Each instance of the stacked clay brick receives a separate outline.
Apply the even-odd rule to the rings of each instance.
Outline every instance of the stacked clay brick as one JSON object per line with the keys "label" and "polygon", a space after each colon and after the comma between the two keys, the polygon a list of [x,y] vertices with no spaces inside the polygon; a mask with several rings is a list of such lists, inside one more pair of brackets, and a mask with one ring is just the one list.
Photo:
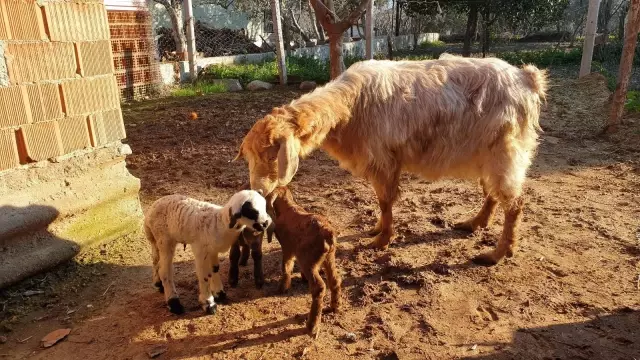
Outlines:
{"label": "stacked clay brick", "polygon": [[82,149],[101,146],[125,138],[125,133],[120,106],[119,91],[115,80],[107,14],[102,1],[89,0],[69,2],[40,0],[0,0],[0,171],[24,164],[53,158]]}

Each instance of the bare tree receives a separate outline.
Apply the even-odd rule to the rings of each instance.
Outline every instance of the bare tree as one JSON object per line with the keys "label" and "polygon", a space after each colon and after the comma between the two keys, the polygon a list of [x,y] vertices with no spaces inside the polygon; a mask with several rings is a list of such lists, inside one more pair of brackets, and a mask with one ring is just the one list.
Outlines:
{"label": "bare tree", "polygon": [[182,61],[185,57],[187,45],[187,41],[184,29],[184,25],[182,13],[183,9],[182,4],[183,0],[152,0],[155,2],[164,6],[170,19],[172,26],[172,35],[175,41],[177,54]]}
{"label": "bare tree", "polygon": [[614,94],[610,115],[604,132],[612,132],[616,131],[621,121],[628,88],[629,79],[633,64],[633,60],[637,44],[637,40],[640,29],[640,0],[631,0],[628,12],[628,17],[626,26],[624,43],[622,56],[619,69],[618,82]]}
{"label": "bare tree", "polygon": [[323,2],[320,0],[309,0],[311,5],[315,11],[316,17],[321,23],[323,28],[328,32],[329,40],[331,75],[331,79],[338,77],[345,69],[342,53],[344,33],[348,28],[357,23],[362,15],[365,11],[370,0],[361,0],[360,4],[348,15],[346,19],[340,20],[335,11],[333,0],[326,0]]}

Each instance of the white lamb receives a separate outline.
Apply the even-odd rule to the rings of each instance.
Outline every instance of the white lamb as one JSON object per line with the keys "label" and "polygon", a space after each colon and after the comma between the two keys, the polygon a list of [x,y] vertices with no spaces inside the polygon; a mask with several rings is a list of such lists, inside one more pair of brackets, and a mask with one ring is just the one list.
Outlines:
{"label": "white lamb", "polygon": [[217,309],[216,300],[220,301],[226,297],[219,273],[219,253],[227,252],[246,227],[252,228],[258,233],[262,232],[273,222],[266,211],[266,201],[257,191],[243,190],[233,195],[224,207],[179,195],[168,195],[155,201],[146,213],[144,224],[145,233],[151,245],[153,264],[153,282],[165,296],[168,307],[172,313],[179,314],[184,313],[184,308],[180,302],[173,279],[173,257],[177,243],[190,244],[194,254],[196,271],[199,287],[199,301],[206,314],[215,314]]}

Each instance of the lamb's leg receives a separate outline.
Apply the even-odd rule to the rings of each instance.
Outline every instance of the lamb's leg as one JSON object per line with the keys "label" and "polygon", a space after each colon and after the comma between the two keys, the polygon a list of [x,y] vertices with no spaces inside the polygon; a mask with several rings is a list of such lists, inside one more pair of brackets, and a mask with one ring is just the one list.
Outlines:
{"label": "lamb's leg", "polygon": [[377,233],[369,246],[371,248],[386,250],[394,235],[392,210],[393,204],[397,198],[399,191],[398,187],[400,170],[396,170],[388,174],[380,174],[376,177],[372,179],[372,184],[378,198],[381,214],[377,225],[371,233]]}
{"label": "lamb's leg", "polygon": [[199,302],[203,310],[208,314],[215,314],[217,310],[217,306],[215,302],[214,297],[211,292],[210,281],[213,275],[211,271],[210,260],[208,259],[212,254],[208,253],[207,249],[197,244],[193,244],[192,249],[194,255],[194,259],[199,289]]}
{"label": "lamb's leg", "polygon": [[261,289],[264,284],[264,277],[262,259],[263,254],[262,253],[262,236],[258,237],[251,245],[251,255],[253,260],[254,268],[254,279],[255,285],[257,289]]}
{"label": "lamb's leg", "polygon": [[327,276],[327,280],[331,294],[331,310],[335,312],[339,311],[341,303],[341,277],[336,267],[335,254],[335,247],[327,255],[324,263],[325,271]]}
{"label": "lamb's leg", "polygon": [[159,265],[158,270],[158,274],[161,280],[164,291],[165,300],[171,312],[175,314],[180,314],[184,313],[184,308],[180,302],[173,278],[174,270],[173,263],[173,259],[175,251],[175,245],[167,239],[157,239],[159,257],[158,261]]}
{"label": "lamb's leg", "polygon": [[250,247],[245,244],[244,243],[241,247],[242,253],[240,260],[240,266],[246,266],[248,262],[248,259],[250,255]]}
{"label": "lamb's leg", "polygon": [[212,274],[209,280],[209,284],[210,288],[214,295],[215,301],[219,303],[225,301],[227,297],[224,291],[223,286],[220,275],[219,255],[220,254],[217,253],[208,255],[211,257],[210,267]]}
{"label": "lamb's leg", "polygon": [[240,257],[241,253],[240,246],[237,240],[232,246],[230,250],[229,259],[230,259],[228,280],[230,287],[234,288],[237,287],[239,279],[239,264],[238,264]]}
{"label": "lamb's leg", "polygon": [[284,249],[282,249],[283,258],[282,263],[282,275],[280,283],[279,290],[281,293],[285,293],[290,289],[291,285],[291,274],[293,269],[294,263],[295,258],[291,252]]}
{"label": "lamb's leg", "polygon": [[487,191],[487,187],[482,180],[481,183],[485,200],[483,206],[479,212],[476,216],[472,218],[454,225],[454,229],[471,232],[475,232],[478,228],[487,228],[490,224],[496,209],[497,203],[496,199]]}
{"label": "lamb's leg", "polygon": [[322,309],[322,305],[325,293],[326,286],[319,273],[318,268],[319,264],[315,264],[310,267],[309,264],[304,264],[300,264],[309,280],[309,286],[312,298],[312,305],[308,317],[306,326],[309,333],[312,337],[317,337],[321,321]]}
{"label": "lamb's leg", "polygon": [[152,255],[152,281],[154,286],[163,294],[164,290],[161,279],[159,275],[159,253],[155,237],[154,238],[153,234],[150,229],[145,223],[144,228],[145,235],[149,242],[151,247]]}

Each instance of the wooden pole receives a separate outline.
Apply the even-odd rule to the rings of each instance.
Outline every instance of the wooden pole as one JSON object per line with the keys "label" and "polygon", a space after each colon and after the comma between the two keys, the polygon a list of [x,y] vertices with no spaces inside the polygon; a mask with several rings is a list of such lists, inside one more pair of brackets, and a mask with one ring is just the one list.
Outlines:
{"label": "wooden pole", "polygon": [[366,59],[373,59],[373,53],[374,33],[373,29],[374,29],[375,18],[374,17],[374,1],[370,1],[367,7],[365,20],[366,30],[365,28],[366,36],[365,42],[366,44]]}
{"label": "wooden pole", "polygon": [[610,117],[605,128],[605,132],[613,132],[617,130],[617,126],[620,124],[624,109],[624,105],[626,101],[629,80],[633,65],[634,56],[637,44],[637,37],[640,32],[640,0],[631,0],[631,4],[628,10],[627,21],[625,30],[624,43],[622,55],[619,69],[618,80],[611,107]]}
{"label": "wooden pole", "polygon": [[192,0],[185,0],[184,4],[187,29],[187,47],[189,66],[189,72],[191,77],[191,81],[195,81],[197,77],[196,60],[196,49],[194,32],[194,24],[193,9]]}
{"label": "wooden pole", "polygon": [[271,0],[272,15],[273,21],[273,30],[276,37],[276,54],[279,73],[279,79],[281,85],[287,85],[287,74],[286,63],[282,32],[280,7],[279,0]]}
{"label": "wooden pole", "polygon": [[599,8],[600,0],[589,0],[589,4],[587,17],[586,32],[583,49],[581,65],[579,76],[580,78],[589,74],[591,70],[591,65],[593,53]]}

